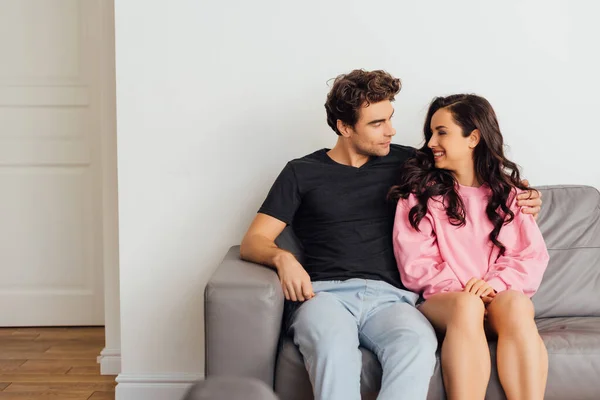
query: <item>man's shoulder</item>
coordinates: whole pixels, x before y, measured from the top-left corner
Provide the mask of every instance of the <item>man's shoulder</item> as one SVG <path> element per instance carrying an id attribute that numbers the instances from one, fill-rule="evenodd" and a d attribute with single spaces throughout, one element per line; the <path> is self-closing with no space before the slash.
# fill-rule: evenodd
<path id="1" fill-rule="evenodd" d="M 291 177 L 296 180 L 303 179 L 307 176 L 311 176 L 322 173 L 323 169 L 323 164 L 327 164 L 326 156 L 327 149 L 322 149 L 301 157 L 292 159 L 287 162 L 281 173 L 282 176 Z"/>
<path id="2" fill-rule="evenodd" d="M 290 160 L 291 161 L 287 162 L 293 166 L 297 166 L 305 164 L 322 163 L 324 162 L 325 157 L 327 157 L 326 153 L 328 149 L 322 148 L 324 149 L 317 150 L 311 153 L 301 157 Z"/>

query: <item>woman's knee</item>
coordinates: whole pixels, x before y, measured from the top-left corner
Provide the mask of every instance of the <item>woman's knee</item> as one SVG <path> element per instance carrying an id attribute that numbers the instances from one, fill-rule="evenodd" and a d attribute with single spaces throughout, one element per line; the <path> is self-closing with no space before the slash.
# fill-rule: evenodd
<path id="1" fill-rule="evenodd" d="M 512 290 L 507 290 L 496 295 L 496 296 L 488 308 L 489 314 L 495 314 L 499 316 L 516 316 L 529 317 L 533 318 L 534 314 L 534 307 L 532 302 L 527 296 L 520 292 Z"/>
<path id="2" fill-rule="evenodd" d="M 534 307 L 532 302 L 527 296 L 520 292 L 512 290 L 508 290 L 497 294 L 493 301 L 488 307 L 488 318 L 492 324 L 501 327 L 510 325 L 511 329 L 524 328 L 528 326 L 522 322 L 529 320 L 533 321 L 534 315 Z"/>
<path id="3" fill-rule="evenodd" d="M 481 298 L 469 293 L 462 292 L 457 294 L 451 299 L 450 318 L 449 323 L 458 322 L 462 324 L 481 326 L 485 310 L 485 306 Z"/>

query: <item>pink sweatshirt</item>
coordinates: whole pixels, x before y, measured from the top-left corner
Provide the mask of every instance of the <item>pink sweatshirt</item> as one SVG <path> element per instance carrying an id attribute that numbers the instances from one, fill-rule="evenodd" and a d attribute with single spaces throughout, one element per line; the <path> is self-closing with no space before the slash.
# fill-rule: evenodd
<path id="1" fill-rule="evenodd" d="M 485 212 L 491 190 L 485 185 L 479 188 L 461 186 L 459 192 L 465 207 L 466 225 L 461 227 L 451 225 L 444 209 L 440 202 L 430 199 L 428 207 L 428 212 L 420 222 L 420 232 L 416 231 L 410 224 L 408 216 L 411 208 L 418 203 L 414 194 L 405 200 L 401 198 L 397 207 L 393 233 L 394 251 L 403 284 L 409 289 L 422 295 L 426 299 L 437 293 L 462 291 L 466 283 L 473 277 L 485 280 L 498 292 L 510 289 L 519 291 L 530 297 L 537 291 L 548 263 L 549 257 L 542 235 L 533 217 L 522 213 L 516 202 L 516 196 L 511 196 L 510 208 L 515 214 L 514 220 L 501 228 L 498 239 L 506 248 L 505 254 L 499 258 L 499 248 L 490 241 L 489 235 L 494 227 Z"/>

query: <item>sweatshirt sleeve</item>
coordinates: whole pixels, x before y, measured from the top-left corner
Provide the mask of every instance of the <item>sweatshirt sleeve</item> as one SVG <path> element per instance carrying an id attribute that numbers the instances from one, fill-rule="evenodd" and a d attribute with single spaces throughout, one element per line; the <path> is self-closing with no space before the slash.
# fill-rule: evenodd
<path id="1" fill-rule="evenodd" d="M 504 225 L 500 231 L 498 239 L 506 248 L 504 255 L 500 256 L 490 267 L 484 278 L 497 292 L 511 289 L 521 292 L 530 297 L 534 295 L 540 285 L 549 261 L 549 255 L 541 231 L 532 215 L 524 214 L 516 204 L 516 195 L 510 208 L 516 215 L 511 223 Z"/>
<path id="2" fill-rule="evenodd" d="M 393 233 L 393 242 L 394 252 L 402 281 L 406 288 L 417 293 L 421 293 L 425 299 L 441 292 L 454 292 L 463 290 L 463 286 L 449 264 L 442 260 L 436 238 L 432 216 L 429 212 L 421 221 L 419 225 L 420 231 L 415 230 L 409 223 L 409 214 L 411 207 L 410 203 L 416 204 L 416 199 L 399 199 L 396 211 Z"/>

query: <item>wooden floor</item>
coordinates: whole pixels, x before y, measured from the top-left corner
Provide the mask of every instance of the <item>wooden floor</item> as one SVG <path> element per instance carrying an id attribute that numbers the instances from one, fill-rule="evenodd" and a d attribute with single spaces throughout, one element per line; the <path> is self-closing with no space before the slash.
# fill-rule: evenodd
<path id="1" fill-rule="evenodd" d="M 100 368 L 95 360 L 104 346 L 104 328 L 85 328 L 0 328 L 0 400 L 8 399 L 23 400 L 44 399 L 67 400 L 114 400 L 115 376 L 100 376 Z"/>

